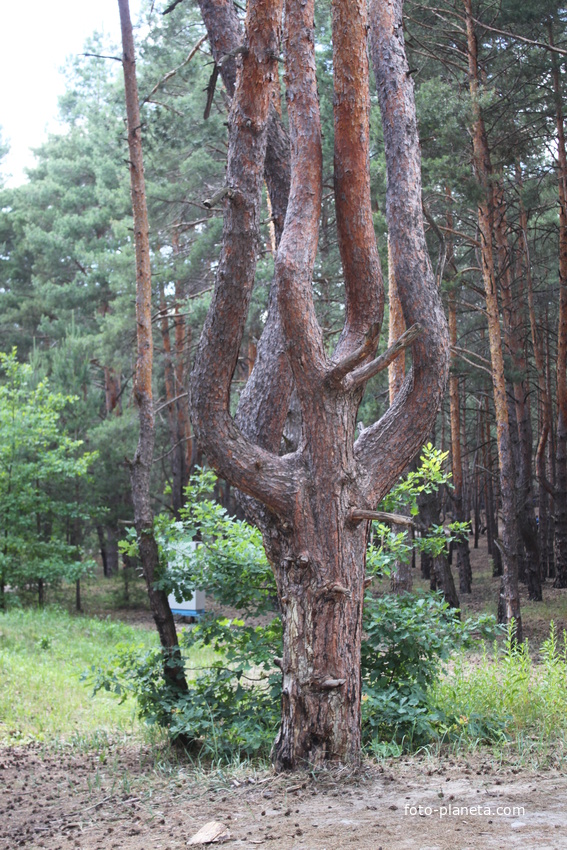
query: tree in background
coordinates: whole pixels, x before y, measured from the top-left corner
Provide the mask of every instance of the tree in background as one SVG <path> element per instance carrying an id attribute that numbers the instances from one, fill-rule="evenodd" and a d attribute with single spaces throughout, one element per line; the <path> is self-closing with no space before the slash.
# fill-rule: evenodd
<path id="1" fill-rule="evenodd" d="M 0 352 L 0 364 L 4 377 L 0 389 L 0 608 L 5 608 L 5 587 L 37 587 L 39 604 L 43 604 L 45 585 L 64 579 L 77 580 L 90 565 L 84 561 L 80 546 L 73 536 L 74 522 L 85 517 L 73 491 L 74 485 L 85 477 L 96 456 L 91 453 L 79 453 L 81 442 L 68 436 L 62 422 L 63 413 L 71 407 L 77 398 L 52 392 L 46 380 L 36 382 L 30 366 L 18 363 L 14 352 L 8 355 Z"/>
<path id="2" fill-rule="evenodd" d="M 151 320 L 151 271 L 149 233 L 141 135 L 141 128 L 136 71 L 134 42 L 128 0 L 118 0 L 122 37 L 127 126 L 136 265 L 136 300 L 137 358 L 134 379 L 134 397 L 139 417 L 139 436 L 137 448 L 130 466 L 135 525 L 138 539 L 138 548 L 152 612 L 164 651 L 164 675 L 166 680 L 184 691 L 187 687 L 174 620 L 165 592 L 156 586 L 159 564 L 159 553 L 154 531 L 154 517 L 151 500 L 151 473 L 155 440 L 155 424 L 152 387 L 153 355 L 153 342 Z"/>

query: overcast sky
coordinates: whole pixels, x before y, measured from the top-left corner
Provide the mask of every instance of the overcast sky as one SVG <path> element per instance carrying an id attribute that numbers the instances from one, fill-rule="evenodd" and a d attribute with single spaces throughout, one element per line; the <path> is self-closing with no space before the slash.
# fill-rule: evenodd
<path id="1" fill-rule="evenodd" d="M 24 168 L 34 163 L 30 148 L 37 147 L 45 139 L 47 131 L 56 129 L 57 99 L 64 91 L 65 78 L 60 72 L 67 58 L 82 51 L 85 40 L 96 30 L 106 32 L 118 45 L 120 37 L 119 17 L 117 0 L 28 0 L 24 3 L 4 2 L 1 9 L 0 42 L 0 125 L 3 137 L 11 143 L 11 152 L 2 165 L 3 175 L 11 175 L 9 185 L 16 185 L 24 180 Z M 131 15 L 135 22 L 142 0 L 130 0 Z"/>

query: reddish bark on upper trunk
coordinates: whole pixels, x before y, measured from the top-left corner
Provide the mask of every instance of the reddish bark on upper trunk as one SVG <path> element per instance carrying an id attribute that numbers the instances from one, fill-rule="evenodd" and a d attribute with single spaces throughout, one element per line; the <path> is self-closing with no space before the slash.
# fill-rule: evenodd
<path id="1" fill-rule="evenodd" d="M 555 521 L 556 571 L 555 587 L 567 588 L 567 151 L 565 137 L 561 82 L 559 69 L 555 54 L 552 54 L 552 65 L 556 112 L 558 175 L 559 202 L 560 206 L 559 219 L 559 302 L 557 360 L 557 389 L 556 393 L 557 411 L 556 446 Z M 550 42 L 553 45 L 553 27 L 551 21 L 548 26 Z"/>

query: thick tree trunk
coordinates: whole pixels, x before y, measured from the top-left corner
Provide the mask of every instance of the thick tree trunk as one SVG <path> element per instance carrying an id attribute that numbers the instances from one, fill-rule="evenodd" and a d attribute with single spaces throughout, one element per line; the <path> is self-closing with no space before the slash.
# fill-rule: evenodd
<path id="1" fill-rule="evenodd" d="M 297 524 L 277 570 L 278 589 L 284 629 L 282 723 L 273 750 L 274 764 L 281 769 L 318 764 L 328 760 L 357 761 L 360 748 L 360 702 L 361 698 L 360 655 L 365 568 L 366 524 L 350 528 L 348 521 L 349 503 L 351 497 L 332 475 L 326 485 L 334 490 L 331 498 L 329 489 L 323 503 L 317 491 L 302 500 L 303 522 Z"/>
<path id="2" fill-rule="evenodd" d="M 164 653 L 164 676 L 167 682 L 181 690 L 188 690 L 174 622 L 166 594 L 154 587 L 159 565 L 159 554 L 153 528 L 153 514 L 150 495 L 150 482 L 155 432 L 152 390 L 153 343 L 151 321 L 151 274 L 148 224 L 141 140 L 141 124 L 135 66 L 135 52 L 128 0 L 118 0 L 120 15 L 122 38 L 130 171 L 136 257 L 136 290 L 137 358 L 134 380 L 134 399 L 138 409 L 140 428 L 139 440 L 134 458 L 130 466 L 135 520 L 141 564 L 146 582 L 152 612 Z"/>

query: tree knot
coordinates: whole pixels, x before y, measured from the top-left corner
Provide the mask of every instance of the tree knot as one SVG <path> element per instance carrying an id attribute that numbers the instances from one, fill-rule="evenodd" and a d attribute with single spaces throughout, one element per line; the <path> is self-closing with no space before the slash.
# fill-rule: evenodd
<path id="1" fill-rule="evenodd" d="M 320 686 L 322 690 L 329 690 L 338 688 L 345 684 L 347 678 L 327 678 L 322 682 Z"/>

